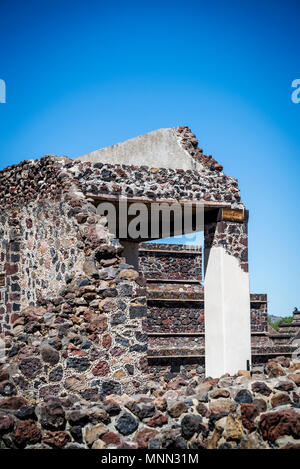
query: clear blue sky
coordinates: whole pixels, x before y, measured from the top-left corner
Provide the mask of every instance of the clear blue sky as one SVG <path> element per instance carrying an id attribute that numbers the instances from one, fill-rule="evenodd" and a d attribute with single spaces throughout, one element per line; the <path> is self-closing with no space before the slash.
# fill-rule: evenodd
<path id="1" fill-rule="evenodd" d="M 250 211 L 249 236 L 251 291 L 269 293 L 269 313 L 287 315 L 295 305 L 300 307 L 299 282 L 299 235 L 300 105 L 291 102 L 291 82 L 300 76 L 300 55 L 299 0 L 206 1 L 146 0 L 141 1 L 45 0 L 0 0 L 0 78 L 5 80 L 7 87 L 7 104 L 0 104 L 0 168 L 27 159 L 36 158 L 46 154 L 65 154 L 72 157 L 163 127 L 189 125 L 206 153 L 211 154 L 224 166 L 225 173 L 239 178 L 243 200 Z"/>

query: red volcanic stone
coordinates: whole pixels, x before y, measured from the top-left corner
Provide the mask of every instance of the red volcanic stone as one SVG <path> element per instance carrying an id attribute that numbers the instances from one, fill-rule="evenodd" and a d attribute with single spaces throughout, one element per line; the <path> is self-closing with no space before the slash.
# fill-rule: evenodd
<path id="1" fill-rule="evenodd" d="M 101 438 L 107 445 L 111 444 L 115 445 L 119 445 L 120 443 L 120 436 L 116 433 L 112 432 L 108 432 L 101 436 Z"/>
<path id="2" fill-rule="evenodd" d="M 141 357 L 139 361 L 139 368 L 142 373 L 146 373 L 148 370 L 148 361 L 147 357 Z"/>
<path id="3" fill-rule="evenodd" d="M 14 323 L 18 318 L 19 320 L 20 315 L 16 313 L 13 313 L 10 318 L 10 319 L 11 324 L 15 324 Z"/>
<path id="4" fill-rule="evenodd" d="M 241 410 L 242 422 L 243 426 L 251 432 L 251 431 L 255 430 L 256 426 L 254 423 L 255 418 L 259 415 L 260 411 L 258 407 L 256 405 L 248 403 L 242 403 L 241 406 Z"/>
<path id="5" fill-rule="evenodd" d="M 40 441 L 41 439 L 41 431 L 36 425 L 33 420 L 27 420 L 25 421 L 18 422 L 13 438 L 16 444 L 21 446 L 23 445 L 30 444 L 34 444 Z"/>
<path id="6" fill-rule="evenodd" d="M 85 356 L 88 354 L 85 351 L 81 350 L 72 344 L 69 344 L 67 348 L 68 350 L 70 355 L 77 356 Z"/>
<path id="7" fill-rule="evenodd" d="M 296 373 L 294 374 L 289 374 L 288 377 L 289 379 L 293 380 L 296 385 L 299 386 L 300 386 L 300 373 Z"/>
<path id="8" fill-rule="evenodd" d="M 279 382 L 275 387 L 275 389 L 279 389 L 277 390 L 288 392 L 293 390 L 294 389 L 294 385 L 293 382 L 289 381 L 281 381 L 283 382 Z"/>
<path id="9" fill-rule="evenodd" d="M 148 440 L 154 437 L 158 434 L 158 431 L 157 430 L 144 428 L 145 429 L 136 432 L 134 436 L 133 440 L 137 442 L 139 450 L 140 449 L 147 449 L 148 447 Z"/>
<path id="10" fill-rule="evenodd" d="M 104 361 L 99 361 L 92 371 L 93 375 L 98 376 L 106 376 L 110 372 L 110 368 L 108 362 Z"/>
<path id="11" fill-rule="evenodd" d="M 202 416 L 205 417 L 209 417 L 210 413 L 209 409 L 206 406 L 206 405 L 200 402 L 199 402 L 196 408 L 197 412 Z"/>
<path id="12" fill-rule="evenodd" d="M 208 383 L 212 385 L 212 386 L 216 386 L 218 384 L 219 380 L 218 378 L 214 379 L 209 379 L 205 380 L 205 383 Z"/>
<path id="13" fill-rule="evenodd" d="M 112 352 L 110 352 L 112 356 L 118 356 L 122 355 L 125 351 L 123 348 L 119 347 L 115 347 L 110 351 Z"/>
<path id="14" fill-rule="evenodd" d="M 132 380 L 132 384 L 135 388 L 139 388 L 141 385 L 141 383 L 135 380 Z"/>
<path id="15" fill-rule="evenodd" d="M 145 422 L 145 424 L 151 427 L 160 427 L 164 425 L 168 422 L 168 418 L 164 415 L 161 413 L 155 414 L 152 418 Z"/>
<path id="16" fill-rule="evenodd" d="M 271 403 L 272 407 L 278 407 L 278 406 L 287 404 L 291 402 L 289 395 L 284 393 L 277 393 L 279 394 L 275 394 L 271 399 Z"/>
<path id="17" fill-rule="evenodd" d="M 269 396 L 272 392 L 272 390 L 263 382 L 259 381 L 252 383 L 252 390 L 253 392 L 261 394 L 265 396 Z"/>
<path id="18" fill-rule="evenodd" d="M 111 347 L 112 339 L 110 335 L 109 334 L 105 334 L 102 339 L 102 346 L 108 349 Z"/>
<path id="19" fill-rule="evenodd" d="M 221 389 L 217 388 L 218 389 L 213 390 L 209 395 L 210 398 L 215 399 L 222 398 L 226 398 L 230 397 L 230 393 L 229 391 L 225 389 Z"/>
<path id="20" fill-rule="evenodd" d="M 264 439 L 270 441 L 274 441 L 282 436 L 288 435 L 293 437 L 296 439 L 300 439 L 300 414 L 291 409 L 287 409 L 280 411 L 274 412 L 270 412 L 262 415 L 260 419 L 259 425 L 262 435 Z"/>
<path id="21" fill-rule="evenodd" d="M 42 367 L 41 364 L 40 360 L 37 358 L 25 358 L 20 362 L 19 367 L 24 376 L 31 379 L 37 377 L 41 372 Z"/>
<path id="22" fill-rule="evenodd" d="M 170 389 L 176 390 L 177 389 L 181 386 L 187 386 L 187 381 L 181 378 L 176 378 L 172 380 L 167 384 L 167 388 Z"/>
<path id="23" fill-rule="evenodd" d="M 76 356 L 82 357 L 87 355 L 87 353 L 82 350 L 77 349 L 73 349 L 70 353 L 71 355 Z"/>
<path id="24" fill-rule="evenodd" d="M 102 315 L 92 314 L 87 327 L 87 330 L 92 333 L 101 332 L 107 328 L 107 317 L 104 315 Z"/>
<path id="25" fill-rule="evenodd" d="M 174 321 L 170 318 L 168 319 L 166 319 L 162 320 L 162 323 L 163 325 L 167 325 L 171 326 L 173 322 Z"/>
<path id="26" fill-rule="evenodd" d="M 88 217 L 88 214 L 83 213 L 79 213 L 76 217 L 78 223 L 85 223 Z"/>
<path id="27" fill-rule="evenodd" d="M 27 401 L 24 398 L 16 396 L 12 396 L 14 397 L 9 397 L 0 401 L 0 409 L 16 410 L 27 405 Z"/>
<path id="28" fill-rule="evenodd" d="M 48 345 L 44 346 L 43 346 L 41 350 L 41 354 L 43 361 L 50 364 L 50 365 L 54 365 L 58 363 L 59 359 L 59 353 L 55 349 Z"/>
<path id="29" fill-rule="evenodd" d="M 275 358 L 274 358 L 270 361 L 273 361 L 280 364 L 280 365 L 284 367 L 289 368 L 290 364 L 290 358 L 282 356 L 280 356 Z"/>
<path id="30" fill-rule="evenodd" d="M 9 375 L 8 371 L 4 369 L 5 370 L 0 370 L 0 382 L 6 381 L 9 380 Z"/>
<path id="31" fill-rule="evenodd" d="M 6 275 L 12 275 L 18 272 L 18 265 L 16 264 L 12 264 L 6 263 L 4 266 L 4 270 L 6 273 Z"/>
<path id="32" fill-rule="evenodd" d="M 26 219 L 26 225 L 29 230 L 33 225 L 32 219 Z"/>
<path id="33" fill-rule="evenodd" d="M 55 448 L 63 448 L 70 440 L 71 439 L 69 434 L 63 431 L 46 431 L 43 437 L 43 442 Z"/>
<path id="34" fill-rule="evenodd" d="M 13 415 L 7 414 L 9 413 L 0 412 L 0 433 L 5 433 L 9 431 L 13 428 L 14 424 L 14 420 L 12 416 Z"/>
<path id="35" fill-rule="evenodd" d="M 272 378 L 286 375 L 286 374 L 282 366 L 274 361 L 270 361 L 266 364 L 265 368 L 265 372 L 268 376 L 268 377 Z"/>

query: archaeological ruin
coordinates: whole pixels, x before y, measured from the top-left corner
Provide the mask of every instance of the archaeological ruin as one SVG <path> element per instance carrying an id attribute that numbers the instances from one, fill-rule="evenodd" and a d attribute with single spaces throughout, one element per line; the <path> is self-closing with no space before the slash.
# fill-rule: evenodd
<path id="1" fill-rule="evenodd" d="M 154 363 L 173 365 L 173 369 L 178 368 L 185 362 L 205 364 L 205 328 L 204 313 L 205 309 L 204 288 L 202 274 L 202 246 L 158 243 L 141 243 L 139 250 L 139 269 L 146 281 L 147 310 L 147 318 L 144 328 L 148 336 L 148 361 Z M 250 293 L 251 348 L 252 364 L 264 363 L 273 357 L 280 355 L 291 356 L 295 348 L 294 342 L 300 332 L 300 312 L 295 308 L 292 323 L 279 324 L 279 332 L 275 331 L 268 323 L 267 295 Z"/>
<path id="2" fill-rule="evenodd" d="M 72 160 L 65 157 L 47 156 L 38 160 L 26 161 L 2 170 L 0 186 L 2 206 L 1 221 L 1 326 L 6 346 L 17 347 L 23 340 L 29 347 L 38 340 L 42 346 L 58 349 L 67 376 L 78 369 L 85 373 L 86 383 L 98 376 L 116 379 L 117 384 L 142 381 L 141 374 L 154 368 L 194 366 L 205 363 L 207 376 L 219 377 L 224 373 L 251 368 L 250 331 L 251 326 L 252 358 L 293 352 L 288 340 L 278 339 L 268 332 L 266 295 L 249 294 L 247 231 L 248 213 L 241 202 L 237 180 L 224 174 L 222 166 L 200 149 L 196 138 L 187 127 L 174 129 L 162 129 Z M 115 234 L 109 232 L 107 217 L 96 210 L 101 202 L 115 206 L 125 198 L 129 204 L 143 203 L 150 207 L 154 202 L 190 204 L 193 212 L 197 204 L 204 208 L 205 264 L 205 292 L 202 280 L 202 251 L 198 247 L 198 255 L 189 247 L 169 245 L 175 262 L 166 262 L 169 255 L 161 250 L 165 245 L 145 244 L 152 237 L 132 239 L 126 230 L 122 238 L 120 225 Z"/>
<path id="3" fill-rule="evenodd" d="M 73 159 L 51 155 L 10 166 L 0 172 L 1 217 L 0 276 L 0 343 L 1 347 L 0 382 L 0 410 L 18 411 L 49 399 L 71 399 L 75 402 L 99 402 L 111 395 L 147 394 L 153 383 L 186 380 L 200 376 L 215 386 L 219 379 L 231 375 L 250 376 L 255 367 L 281 356 L 281 367 L 287 367 L 296 349 L 295 340 L 299 337 L 300 313 L 295 310 L 293 323 L 281 326 L 277 333 L 267 324 L 267 294 L 250 293 L 248 263 L 248 212 L 241 200 L 237 179 L 226 175 L 221 164 L 203 153 L 194 134 L 186 126 L 159 130 Z M 176 235 L 179 224 L 185 235 L 200 227 L 204 233 L 204 250 L 199 246 L 161 243 L 157 240 L 165 236 L 164 225 L 169 227 L 171 236 Z M 48 408 L 45 429 L 58 433 L 65 427 L 49 423 L 52 414 Z M 0 425 L 8 432 L 15 424 L 0 412 Z M 11 445 L 23 446 L 22 417 L 18 418 L 20 444 L 13 435 Z M 163 207 L 171 218 L 159 214 L 155 224 L 149 210 L 159 210 Z M 59 446 L 55 435 L 47 433 L 50 446 Z M 137 223 L 135 217 L 144 207 L 146 216 Z M 136 415 L 136 408 L 129 406 L 130 414 L 124 424 Z M 167 422 L 166 417 L 160 414 L 158 427 Z M 146 221 L 146 231 L 138 231 L 142 220 Z M 121 411 L 110 408 L 109 415 L 116 415 Z M 185 223 L 184 213 L 189 214 L 189 222 Z M 64 445 L 72 438 L 68 433 Z M 146 416 L 153 417 L 152 409 Z"/>

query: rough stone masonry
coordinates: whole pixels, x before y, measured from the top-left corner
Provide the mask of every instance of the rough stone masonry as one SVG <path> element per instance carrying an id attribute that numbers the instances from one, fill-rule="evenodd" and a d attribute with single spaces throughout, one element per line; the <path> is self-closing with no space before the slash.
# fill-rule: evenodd
<path id="1" fill-rule="evenodd" d="M 65 410 L 59 410 L 65 404 L 74 410 L 83 405 L 95 405 L 100 416 L 103 402 L 109 394 L 149 394 L 149 382 L 161 374 L 149 366 L 147 356 L 148 336 L 144 329 L 147 312 L 146 279 L 127 261 L 121 240 L 108 230 L 107 218 L 97 213 L 97 203 L 102 199 L 115 201 L 122 197 L 149 203 L 159 200 L 201 202 L 205 207 L 206 221 L 205 228 L 206 248 L 212 251 L 211 258 L 220 252 L 241 285 L 246 302 L 239 305 L 244 314 L 239 317 L 239 331 L 249 331 L 249 351 L 250 347 L 250 307 L 247 286 L 248 259 L 247 240 L 247 215 L 240 198 L 237 180 L 224 174 L 222 166 L 200 149 L 196 138 L 186 126 L 174 129 L 163 129 L 115 146 L 75 160 L 49 155 L 38 160 L 25 161 L 2 170 L 0 174 L 1 213 L 0 218 L 1 239 L 0 252 L 0 299 L 1 345 L 5 352 L 1 356 L 1 431 L 4 435 L 3 444 L 9 447 L 36 444 L 42 440 L 45 445 L 65 447 L 71 441 L 80 442 L 80 428 L 89 422 L 86 432 L 93 431 L 98 438 L 86 440 L 88 448 L 109 431 L 91 426 L 97 422 L 102 425 L 100 417 L 70 420 L 71 431 L 65 432 Z M 133 406 L 123 410 L 115 426 L 121 435 L 132 434 L 139 425 Z M 204 380 L 203 369 L 182 369 L 187 379 L 197 374 Z M 136 165 L 118 163 L 118 155 L 122 154 L 125 163 L 135 150 Z M 150 165 L 153 154 L 168 164 L 166 168 Z M 157 414 L 147 411 L 138 418 L 153 418 Z M 228 213 L 242 213 L 242 219 L 228 218 Z M 184 431 L 183 439 L 190 439 L 190 430 Z M 206 302 L 214 295 L 206 290 Z M 247 345 L 240 353 L 249 356 Z M 227 339 L 230 330 L 221 331 Z M 118 436 L 109 435 L 116 441 Z"/>
<path id="2" fill-rule="evenodd" d="M 205 355 L 205 327 L 204 314 L 205 306 L 202 273 L 202 246 L 159 243 L 141 243 L 139 250 L 139 269 L 147 281 L 147 304 L 148 312 L 144 328 L 148 335 L 148 358 L 152 357 L 152 362 L 159 363 L 161 367 L 174 368 L 176 363 L 181 366 L 197 367 L 197 364 L 203 364 Z M 268 323 L 268 303 L 266 294 L 250 294 L 251 334 L 252 363 L 264 363 L 276 355 L 291 356 L 294 350 L 293 343 L 300 329 L 299 313 L 296 309 L 293 314 L 294 318 L 292 323 L 284 324 L 279 327 L 280 333 L 275 331 Z"/>
<path id="3" fill-rule="evenodd" d="M 278 357 L 275 361 L 270 360 L 264 367 L 253 368 L 251 372 L 242 370 L 235 376 L 225 375 L 219 379 L 205 378 L 196 373 L 189 377 L 180 377 L 170 374 L 160 381 L 148 380 L 143 392 L 135 395 L 103 394 L 96 399 L 78 399 L 74 393 L 70 391 L 64 395 L 46 398 L 41 402 L 27 399 L 20 395 L 16 395 L 11 386 L 10 391 L 5 372 L 0 372 L 0 386 L 1 394 L 5 388 L 8 394 L 0 400 L 0 448 L 23 449 L 166 449 L 172 451 L 182 449 L 300 449 L 300 412 L 299 405 L 300 361 L 292 361 L 288 358 Z"/>

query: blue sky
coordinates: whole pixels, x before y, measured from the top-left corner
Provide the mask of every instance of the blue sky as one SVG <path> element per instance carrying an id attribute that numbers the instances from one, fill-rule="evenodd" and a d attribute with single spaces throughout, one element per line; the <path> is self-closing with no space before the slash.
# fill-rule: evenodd
<path id="1" fill-rule="evenodd" d="M 300 307 L 299 286 L 299 235 L 300 105 L 291 101 L 292 81 L 300 77 L 299 28 L 300 2 L 291 0 L 279 1 L 199 1 L 153 0 L 149 1 L 55 0 L 0 0 L 0 78 L 6 81 L 8 102 L 0 105 L 0 167 L 48 154 L 75 156 L 163 127 L 188 125 L 197 136 L 205 153 L 213 155 L 223 166 L 226 174 L 238 177 L 244 203 L 250 211 L 249 232 L 249 252 L 251 292 L 268 292 L 270 314 L 288 315 L 295 305 Z"/>

